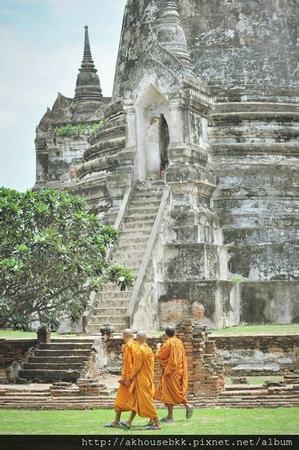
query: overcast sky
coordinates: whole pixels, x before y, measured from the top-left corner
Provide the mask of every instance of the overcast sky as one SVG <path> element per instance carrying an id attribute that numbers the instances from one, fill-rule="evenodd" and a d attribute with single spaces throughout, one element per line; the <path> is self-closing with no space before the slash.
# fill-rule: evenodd
<path id="1" fill-rule="evenodd" d="M 77 73 L 82 59 L 83 47 L 84 25 L 89 25 L 92 53 L 101 81 L 104 96 L 109 96 L 112 92 L 114 73 L 123 15 L 126 0 L 0 0 L 0 175 L 0 185 L 21 190 L 33 187 L 35 179 L 35 152 L 34 148 L 35 128 L 48 107 L 52 107 L 58 92 L 69 97 L 73 97 Z"/>

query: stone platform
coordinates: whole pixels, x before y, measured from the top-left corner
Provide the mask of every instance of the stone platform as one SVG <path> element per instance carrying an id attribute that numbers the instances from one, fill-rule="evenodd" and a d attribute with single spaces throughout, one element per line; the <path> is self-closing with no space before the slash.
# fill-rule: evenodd
<path id="1" fill-rule="evenodd" d="M 58 395 L 49 384 L 10 385 L 0 385 L 0 409 L 62 410 L 105 409 L 113 409 L 114 403 L 115 391 L 118 377 L 110 376 L 105 381 L 107 384 L 98 395 L 80 395 L 79 389 L 77 385 L 72 385 L 68 387 Z M 251 385 L 225 385 L 224 389 L 216 398 L 212 397 L 190 397 L 190 402 L 197 408 L 213 407 L 232 408 L 267 408 L 290 407 L 299 407 L 299 379 L 292 380 L 292 384 L 286 384 L 281 386 Z M 163 407 L 162 403 L 156 402 L 158 409 Z"/>

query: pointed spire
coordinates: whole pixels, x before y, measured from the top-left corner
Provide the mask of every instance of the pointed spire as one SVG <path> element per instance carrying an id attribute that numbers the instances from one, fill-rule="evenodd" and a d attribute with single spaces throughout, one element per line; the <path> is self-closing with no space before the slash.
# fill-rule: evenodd
<path id="1" fill-rule="evenodd" d="M 165 6 L 164 7 L 157 30 L 158 38 L 162 46 L 163 46 L 171 53 L 179 59 L 180 59 L 184 66 L 188 69 L 190 65 L 190 55 L 185 34 L 180 17 L 176 1 L 172 0 L 167 0 L 163 2 Z"/>
<path id="2" fill-rule="evenodd" d="M 90 46 L 88 28 L 87 24 L 85 27 L 84 48 L 83 58 L 81 66 L 77 79 L 75 94 L 74 98 L 75 102 L 92 102 L 101 103 L 103 97 L 99 78 L 92 57 Z"/>
<path id="3" fill-rule="evenodd" d="M 88 27 L 86 24 L 84 28 L 85 28 L 84 47 L 84 51 L 82 63 L 81 67 L 90 67 L 94 69 L 94 64 L 91 53 L 90 44 L 89 38 Z"/>

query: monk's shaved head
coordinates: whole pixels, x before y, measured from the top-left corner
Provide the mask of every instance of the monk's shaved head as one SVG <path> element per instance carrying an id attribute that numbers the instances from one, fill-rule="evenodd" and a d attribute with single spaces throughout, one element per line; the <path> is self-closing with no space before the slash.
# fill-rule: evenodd
<path id="1" fill-rule="evenodd" d="M 165 332 L 166 336 L 171 337 L 173 337 L 175 334 L 175 328 L 171 326 L 168 326 L 165 330 Z"/>
<path id="2" fill-rule="evenodd" d="M 123 337 L 126 338 L 130 338 L 134 337 L 134 333 L 133 330 L 132 330 L 128 328 L 129 329 L 125 329 L 123 332 Z"/>
<path id="3" fill-rule="evenodd" d="M 145 332 L 143 331 L 138 331 L 136 337 L 138 342 L 142 343 L 146 342 L 147 338 L 147 336 Z"/>

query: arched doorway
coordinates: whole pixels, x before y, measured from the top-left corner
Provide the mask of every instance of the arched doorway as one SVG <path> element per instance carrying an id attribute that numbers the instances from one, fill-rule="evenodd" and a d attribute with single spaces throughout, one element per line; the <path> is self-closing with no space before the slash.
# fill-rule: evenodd
<path id="1" fill-rule="evenodd" d="M 170 136 L 168 124 L 169 107 L 169 103 L 166 97 L 151 84 L 139 99 L 136 106 L 137 128 L 137 166 L 138 178 L 142 180 L 149 179 L 159 179 L 168 166 L 169 161 L 168 150 L 170 143 Z"/>
<path id="2" fill-rule="evenodd" d="M 167 169 L 169 161 L 168 156 L 168 149 L 170 141 L 169 130 L 167 122 L 163 113 L 160 116 L 159 131 L 159 135 L 160 157 L 160 173 L 164 172 Z"/>

